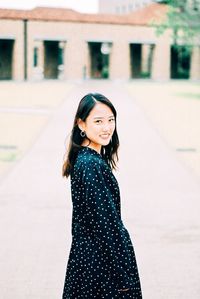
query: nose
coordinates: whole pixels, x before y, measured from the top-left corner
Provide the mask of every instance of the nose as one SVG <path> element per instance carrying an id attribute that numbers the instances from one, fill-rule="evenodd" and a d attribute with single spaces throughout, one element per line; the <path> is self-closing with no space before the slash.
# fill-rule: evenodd
<path id="1" fill-rule="evenodd" d="M 103 131 L 106 132 L 110 131 L 110 124 L 109 123 L 105 123 L 103 127 Z"/>

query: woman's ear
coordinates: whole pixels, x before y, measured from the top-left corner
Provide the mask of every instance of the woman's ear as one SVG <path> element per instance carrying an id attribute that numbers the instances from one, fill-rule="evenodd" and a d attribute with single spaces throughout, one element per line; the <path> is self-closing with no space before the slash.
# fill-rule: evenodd
<path id="1" fill-rule="evenodd" d="M 77 121 L 77 124 L 79 128 L 81 131 L 85 131 L 85 122 L 79 118 Z"/>

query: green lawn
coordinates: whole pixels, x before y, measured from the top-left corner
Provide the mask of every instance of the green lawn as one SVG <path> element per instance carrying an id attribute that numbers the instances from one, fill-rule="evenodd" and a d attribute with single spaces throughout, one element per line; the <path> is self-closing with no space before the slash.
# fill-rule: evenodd
<path id="1" fill-rule="evenodd" d="M 153 82 L 142 80 L 135 80 L 126 85 L 129 92 L 137 103 L 137 104 L 141 106 L 146 116 L 152 124 L 160 133 L 168 145 L 190 170 L 200 177 L 200 100 L 200 86 L 199 82 L 192 82 L 184 80 L 165 82 Z"/>
<path id="2" fill-rule="evenodd" d="M 53 81 L 39 83 L 23 82 L 19 83 L 15 82 L 3 81 L 0 84 L 0 137 L 1 135 L 0 144 L 0 178 L 19 160 L 20 160 L 36 140 L 39 134 L 44 127 L 55 108 L 59 106 L 66 98 L 73 85 L 65 82 Z"/>

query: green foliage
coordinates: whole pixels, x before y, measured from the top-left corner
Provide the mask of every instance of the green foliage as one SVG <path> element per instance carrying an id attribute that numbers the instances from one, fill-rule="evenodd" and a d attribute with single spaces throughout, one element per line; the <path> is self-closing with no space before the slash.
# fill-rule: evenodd
<path id="1" fill-rule="evenodd" d="M 108 66 L 104 66 L 102 72 L 102 78 L 109 78 L 109 70 Z"/>
<path id="2" fill-rule="evenodd" d="M 195 39 L 199 38 L 200 32 L 200 7 L 193 5 L 189 5 L 187 0 L 169 0 L 164 2 L 168 4 L 168 11 L 166 15 L 166 20 L 161 23 L 156 25 L 156 32 L 158 36 L 162 35 L 167 29 L 171 29 L 173 42 L 175 44 L 180 43 L 189 44 L 193 44 Z M 194 3 L 195 5 L 195 0 Z"/>
<path id="3" fill-rule="evenodd" d="M 5 162 L 12 162 L 17 160 L 17 156 L 18 156 L 16 152 L 7 152 L 9 153 L 5 152 L 0 152 L 0 161 Z"/>
<path id="4" fill-rule="evenodd" d="M 141 72 L 141 73 L 140 77 L 144 79 L 146 78 L 150 78 L 150 73 L 148 71 L 144 72 L 145 71 Z"/>

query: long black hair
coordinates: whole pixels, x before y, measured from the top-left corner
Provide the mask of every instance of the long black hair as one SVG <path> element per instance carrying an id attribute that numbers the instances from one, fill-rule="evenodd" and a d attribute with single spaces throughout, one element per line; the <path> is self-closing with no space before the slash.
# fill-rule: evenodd
<path id="1" fill-rule="evenodd" d="M 97 93 L 89 93 L 84 96 L 81 100 L 78 106 L 74 121 L 73 126 L 71 133 L 68 149 L 65 155 L 65 159 L 62 170 L 62 175 L 67 178 L 71 173 L 79 150 L 83 147 L 81 145 L 85 137 L 80 136 L 81 131 L 78 125 L 78 120 L 80 119 L 85 122 L 87 118 L 91 111 L 98 102 L 102 103 L 106 105 L 110 108 L 114 115 L 115 119 L 115 129 L 109 144 L 101 147 L 101 154 L 102 156 L 110 166 L 112 169 L 116 169 L 116 163 L 118 160 L 118 154 L 119 140 L 116 125 L 116 121 L 117 113 L 112 103 L 104 95 Z"/>

